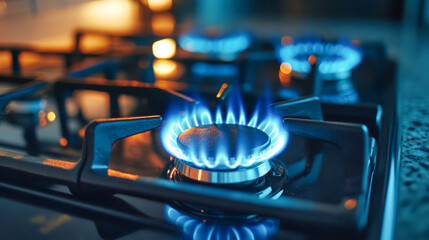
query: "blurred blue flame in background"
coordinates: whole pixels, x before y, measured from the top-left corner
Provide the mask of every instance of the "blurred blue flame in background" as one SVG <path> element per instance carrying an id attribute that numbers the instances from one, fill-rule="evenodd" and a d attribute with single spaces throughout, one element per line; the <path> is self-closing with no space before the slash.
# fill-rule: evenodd
<path id="1" fill-rule="evenodd" d="M 281 63 L 290 63 L 293 71 L 301 73 L 309 73 L 311 70 L 311 65 L 308 60 L 309 55 L 313 55 L 322 59 L 318 69 L 321 74 L 333 74 L 351 71 L 353 69 L 361 63 L 362 59 L 362 53 L 360 49 L 346 42 L 326 43 L 319 40 L 303 40 L 301 41 L 296 41 L 283 45 L 278 45 L 276 51 L 277 57 Z"/>
<path id="2" fill-rule="evenodd" d="M 237 33 L 231 34 L 220 37 L 213 37 L 213 38 L 194 33 L 189 33 L 181 36 L 178 41 L 181 48 L 187 51 L 197 53 L 210 54 L 217 55 L 232 54 L 236 54 L 241 52 L 245 50 L 250 46 L 251 42 L 251 37 L 248 33 L 244 32 L 239 32 Z"/>
<path id="3" fill-rule="evenodd" d="M 241 224 L 240 221 L 233 221 L 207 220 L 200 219 L 190 216 L 179 211 L 168 205 L 166 205 L 165 210 L 166 217 L 168 221 L 182 228 L 184 234 L 194 240 L 207 239 L 207 240 L 228 239 L 232 240 L 257 239 L 266 239 L 271 235 L 276 232 L 279 226 L 279 221 L 275 219 L 265 218 L 259 219 L 259 221 L 253 222 L 249 219 L 248 223 L 244 220 Z"/>
<path id="4" fill-rule="evenodd" d="M 200 76 L 222 77 L 230 76 L 234 76 L 238 74 L 238 70 L 237 66 L 229 64 L 213 64 L 201 62 L 200 62 L 193 64 L 191 68 L 193 73 L 194 73 Z"/>
<path id="5" fill-rule="evenodd" d="M 282 118 L 271 110 L 268 104 L 258 102 L 250 119 L 247 119 L 242 100 L 239 93 L 236 94 L 232 93 L 227 102 L 226 112 L 221 109 L 220 105 L 217 106 L 216 110 L 213 114 L 205 104 L 201 103 L 195 104 L 189 109 L 185 109 L 172 108 L 165 118 L 166 122 L 161 131 L 161 137 L 164 148 L 173 156 L 200 168 L 211 169 L 235 169 L 241 167 L 248 167 L 270 159 L 281 152 L 288 142 L 288 133 L 283 127 L 282 122 Z M 252 141 L 252 139 L 240 139 L 235 149 L 237 149 L 236 156 L 230 156 L 226 144 L 221 144 L 220 143 L 215 156 L 208 156 L 206 146 L 198 146 L 198 149 L 190 149 L 188 153 L 184 153 L 177 143 L 177 139 L 180 134 L 187 129 L 198 126 L 210 125 L 213 124 L 227 124 L 247 126 L 258 129 L 266 133 L 270 139 L 270 145 L 262 151 L 247 155 L 244 146 L 247 146 L 240 141 Z"/>

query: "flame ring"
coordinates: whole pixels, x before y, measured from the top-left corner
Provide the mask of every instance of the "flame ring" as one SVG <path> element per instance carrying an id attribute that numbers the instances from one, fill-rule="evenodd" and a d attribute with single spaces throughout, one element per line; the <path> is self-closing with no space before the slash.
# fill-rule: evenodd
<path id="1" fill-rule="evenodd" d="M 291 64 L 293 71 L 300 73 L 309 73 L 311 70 L 311 64 L 305 59 L 301 59 L 297 56 L 304 55 L 316 55 L 328 57 L 332 57 L 335 59 L 323 60 L 322 61 L 319 66 L 319 72 L 323 74 L 336 74 L 350 71 L 360 64 L 362 60 L 362 54 L 360 50 L 350 45 L 342 43 L 325 43 L 318 41 L 303 41 L 281 46 L 277 53 L 279 58 L 282 63 L 287 62 Z"/>
<path id="2" fill-rule="evenodd" d="M 251 43 L 251 39 L 250 35 L 244 32 L 240 32 L 238 33 L 232 34 L 221 37 L 211 38 L 206 37 L 193 33 L 185 34 L 179 38 L 179 44 L 181 48 L 187 51 L 191 52 L 207 54 L 234 54 L 239 53 L 245 50 L 249 47 Z"/>
<path id="3" fill-rule="evenodd" d="M 250 168 L 257 166 L 261 163 L 273 157 L 283 150 L 288 140 L 288 133 L 283 129 L 281 120 L 274 117 L 268 117 L 258 124 L 257 114 L 255 114 L 247 124 L 244 118 L 244 114 L 240 114 L 238 121 L 233 114 L 228 114 L 225 121 L 221 118 L 219 110 L 216 114 L 216 119 L 212 121 L 212 117 L 208 109 L 203 109 L 193 113 L 191 117 L 185 116 L 175 120 L 168 121 L 165 130 L 167 132 L 162 139 L 164 146 L 169 153 L 176 158 L 192 166 L 202 169 L 227 169 Z M 260 153 L 245 157 L 238 157 L 233 159 L 225 154 L 217 154 L 216 159 L 210 158 L 200 153 L 198 157 L 184 153 L 177 143 L 177 139 L 180 134 L 187 129 L 197 126 L 210 124 L 231 124 L 242 125 L 256 128 L 266 133 L 270 139 L 270 144 L 265 150 Z"/>

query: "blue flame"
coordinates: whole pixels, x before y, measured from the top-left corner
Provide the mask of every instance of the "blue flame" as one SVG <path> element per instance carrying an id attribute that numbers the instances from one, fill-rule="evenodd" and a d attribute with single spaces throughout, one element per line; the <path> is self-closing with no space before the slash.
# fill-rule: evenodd
<path id="1" fill-rule="evenodd" d="M 219 105 L 213 114 L 207 106 L 201 103 L 195 105 L 185 111 L 179 111 L 173 108 L 171 113 L 166 116 L 166 123 L 161 131 L 163 147 L 173 156 L 200 168 L 211 169 L 233 169 L 241 167 L 248 167 L 270 159 L 281 152 L 288 142 L 288 133 L 283 127 L 282 122 L 282 118 L 268 108 L 268 103 L 266 109 L 262 108 L 259 101 L 252 115 L 248 120 L 245 112 L 241 97 L 235 95 L 230 97 L 226 111 L 222 111 Z M 245 126 L 256 128 L 266 133 L 270 139 L 270 145 L 263 151 L 246 155 L 246 149 L 242 149 L 244 144 L 237 143 L 237 151 L 236 156 L 229 156 L 226 144 L 219 144 L 215 156 L 208 157 L 205 146 L 199 146 L 199 149 L 192 149 L 188 152 L 184 153 L 177 143 L 178 136 L 184 131 L 193 127 L 202 126 L 211 124 L 229 124 Z M 250 141 L 252 139 L 245 139 Z"/>
<path id="2" fill-rule="evenodd" d="M 277 231 L 279 225 L 279 221 L 275 219 L 265 218 L 253 223 L 251 222 L 247 223 L 228 222 L 224 221 L 208 220 L 199 219 L 181 212 L 166 204 L 165 211 L 166 217 L 169 222 L 181 227 L 184 233 L 193 240 L 206 239 L 208 240 L 223 239 L 239 240 L 243 239 L 266 239 L 271 235 Z"/>
<path id="3" fill-rule="evenodd" d="M 198 63 L 193 64 L 191 68 L 193 73 L 200 76 L 210 76 L 217 77 L 234 76 L 238 74 L 238 70 L 237 66 L 229 64 L 213 64 L 201 62 L 196 62 Z"/>
<path id="4" fill-rule="evenodd" d="M 363 56 L 361 50 L 345 42 L 330 43 L 326 43 L 316 40 L 305 40 L 291 43 L 284 45 L 279 45 L 276 52 L 279 59 L 282 63 L 286 62 L 291 64 L 293 71 L 301 73 L 309 73 L 311 70 L 311 65 L 308 61 L 309 55 L 314 55 L 323 59 L 319 66 L 319 72 L 323 74 L 332 74 L 350 71 L 360 64 Z"/>
<path id="5" fill-rule="evenodd" d="M 181 48 L 187 51 L 196 53 L 211 54 L 219 55 L 228 54 L 236 54 L 241 52 L 245 50 L 250 46 L 251 42 L 251 38 L 249 34 L 244 32 L 240 32 L 232 34 L 219 37 L 211 38 L 194 33 L 189 33 L 181 36 L 178 41 Z"/>

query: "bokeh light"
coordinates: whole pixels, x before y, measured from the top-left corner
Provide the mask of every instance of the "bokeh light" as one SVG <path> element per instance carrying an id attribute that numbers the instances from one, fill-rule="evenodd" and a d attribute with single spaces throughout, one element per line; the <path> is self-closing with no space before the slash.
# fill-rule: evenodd
<path id="1" fill-rule="evenodd" d="M 161 12 L 170 10 L 172 6 L 172 0 L 147 0 L 148 6 L 151 11 L 157 12 Z"/>
<path id="2" fill-rule="evenodd" d="M 170 58 L 174 56 L 176 51 L 176 44 L 174 40 L 169 38 L 165 39 L 164 39 L 154 42 L 152 46 L 152 50 L 155 57 L 158 58 L 165 59 Z"/>

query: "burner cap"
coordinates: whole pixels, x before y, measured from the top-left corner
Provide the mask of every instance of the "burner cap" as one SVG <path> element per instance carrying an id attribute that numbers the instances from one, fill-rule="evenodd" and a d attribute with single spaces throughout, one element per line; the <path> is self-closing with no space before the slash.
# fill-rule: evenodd
<path id="1" fill-rule="evenodd" d="M 209 124 L 190 128 L 180 133 L 177 139 L 177 143 L 185 155 L 203 159 L 209 162 L 214 167 L 199 167 L 191 162 L 175 158 L 175 165 L 180 173 L 189 178 L 199 181 L 218 184 L 230 184 L 247 182 L 258 178 L 266 174 L 271 168 L 270 161 L 265 161 L 252 163 L 246 166 L 238 165 L 231 167 L 241 159 L 251 159 L 269 149 L 271 141 L 268 135 L 263 131 L 259 129 L 241 125 L 231 124 Z M 231 166 L 223 164 L 215 164 L 222 160 L 226 160 Z"/>
<path id="2" fill-rule="evenodd" d="M 179 146 L 185 154 L 189 154 L 193 152 L 198 155 L 202 151 L 206 154 L 209 159 L 212 158 L 214 159 L 219 151 L 226 151 L 227 156 L 230 158 L 236 158 L 239 154 L 246 157 L 250 157 L 251 155 L 259 153 L 266 149 L 270 144 L 270 138 L 266 133 L 259 129 L 246 126 L 231 124 L 212 124 L 210 125 L 206 125 L 193 127 L 184 131 L 178 136 L 177 141 Z"/>

